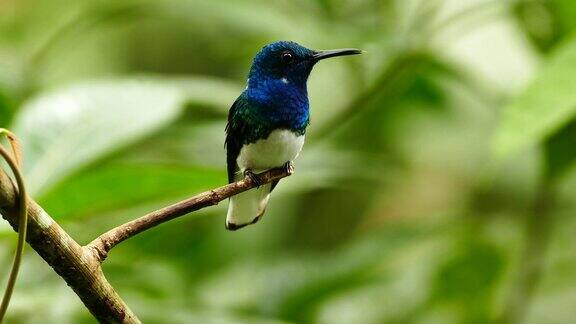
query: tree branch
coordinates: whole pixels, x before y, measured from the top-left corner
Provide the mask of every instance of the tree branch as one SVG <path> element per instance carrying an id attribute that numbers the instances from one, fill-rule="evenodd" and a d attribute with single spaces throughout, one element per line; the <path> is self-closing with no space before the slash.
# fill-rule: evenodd
<path id="1" fill-rule="evenodd" d="M 37 204 L 32 200 L 28 198 L 28 234 L 27 241 L 31 246 L 65 281 L 72 288 L 95 318 L 104 323 L 141 323 L 106 279 L 102 271 L 101 264 L 111 249 L 118 244 L 146 230 L 173 219 L 203 208 L 216 204 L 225 199 L 258 186 L 249 178 L 248 178 L 205 192 L 183 201 L 161 209 L 119 226 L 105 233 L 83 248 Z M 10 223 L 14 230 L 18 232 L 18 192 L 11 180 L 4 172 L 0 169 L 0 215 Z M 263 184 L 286 177 L 292 174 L 292 170 L 285 168 L 275 168 L 259 174 Z"/>
<path id="2" fill-rule="evenodd" d="M 98 262 L 93 255 L 83 248 L 71 237 L 39 206 L 32 200 L 28 198 L 28 230 L 27 241 L 32 247 L 66 282 L 72 288 L 96 319 L 105 323 L 139 323 L 139 321 L 105 278 Z M 17 232 L 19 228 L 17 198 L 18 192 L 11 180 L 4 172 L 0 169 L 0 213 Z"/>
<path id="3" fill-rule="evenodd" d="M 159 225 L 173 219 L 203 208 L 217 204 L 221 201 L 244 191 L 248 190 L 257 186 L 249 177 L 245 179 L 208 191 L 174 204 L 152 212 L 146 215 L 116 227 L 101 235 L 90 243 L 86 247 L 94 251 L 99 262 L 103 262 L 111 249 L 120 243 L 144 231 Z M 262 184 L 268 183 L 291 175 L 292 171 L 283 167 L 269 170 L 258 175 L 262 180 Z"/>

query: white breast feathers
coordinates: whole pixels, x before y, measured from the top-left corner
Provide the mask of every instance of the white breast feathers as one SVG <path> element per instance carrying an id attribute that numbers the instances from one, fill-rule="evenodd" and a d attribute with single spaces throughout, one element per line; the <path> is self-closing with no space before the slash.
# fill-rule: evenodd
<path id="1" fill-rule="evenodd" d="M 263 171 L 272 168 L 281 166 L 288 161 L 292 161 L 297 157 L 301 150 L 304 143 L 304 135 L 298 135 L 291 131 L 286 129 L 276 130 L 271 132 L 268 138 L 259 140 L 257 142 L 243 146 L 237 159 L 237 163 L 241 170 L 250 169 L 256 172 Z"/>

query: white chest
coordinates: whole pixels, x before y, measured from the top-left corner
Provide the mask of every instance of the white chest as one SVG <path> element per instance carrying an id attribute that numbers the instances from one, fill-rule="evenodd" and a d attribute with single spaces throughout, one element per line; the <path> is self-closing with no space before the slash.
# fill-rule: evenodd
<path id="1" fill-rule="evenodd" d="M 258 140 L 257 142 L 243 146 L 237 159 L 237 163 L 241 170 L 247 169 L 251 169 L 255 171 L 262 171 L 270 168 L 282 166 L 286 162 L 294 160 L 300 152 L 304 143 L 304 135 L 299 136 L 288 130 L 275 130 L 265 139 Z"/>

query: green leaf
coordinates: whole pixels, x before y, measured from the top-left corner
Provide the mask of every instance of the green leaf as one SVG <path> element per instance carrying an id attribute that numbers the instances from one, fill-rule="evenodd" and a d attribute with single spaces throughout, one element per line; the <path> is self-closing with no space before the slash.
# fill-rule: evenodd
<path id="1" fill-rule="evenodd" d="M 80 84 L 43 94 L 27 103 L 16 118 L 12 127 L 21 138 L 24 149 L 25 163 L 24 172 L 33 195 L 42 194 L 64 179 L 107 155 L 136 143 L 173 123 L 180 115 L 186 105 L 217 107 L 224 111 L 237 93 L 238 89 L 237 85 L 210 78 L 161 78 L 144 77 L 128 80 L 104 80 Z"/>
<path id="2" fill-rule="evenodd" d="M 565 33 L 573 32 L 576 28 L 576 3 L 571 0 L 553 0 L 549 1 L 550 5 L 555 9 L 553 12 L 556 16 L 557 22 L 560 26 L 562 32 Z"/>
<path id="3" fill-rule="evenodd" d="M 1 92 L 0 93 L 0 127 L 6 127 L 13 113 L 11 108 L 12 108 L 7 97 Z"/>
<path id="4" fill-rule="evenodd" d="M 556 179 L 560 178 L 570 170 L 576 160 L 576 150 L 574 150 L 576 143 L 576 121 L 571 121 L 568 125 L 564 127 L 550 138 L 546 143 L 546 164 L 548 168 L 548 174 L 551 178 Z"/>
<path id="5" fill-rule="evenodd" d="M 154 164 L 111 162 L 93 168 L 88 172 L 82 172 L 59 184 L 41 198 L 39 202 L 47 210 L 62 219 L 77 218 L 119 210 L 141 204 L 167 200 L 186 195 L 192 195 L 225 183 L 225 174 L 222 170 L 184 166 Z"/>
<path id="6" fill-rule="evenodd" d="M 494 146 L 494 150 L 498 158 L 504 158 L 521 150 L 541 142 L 558 131 L 562 127 L 572 120 L 576 112 L 576 54 L 576 38 L 572 40 L 557 50 L 546 64 L 534 82 L 518 97 L 505 107 L 500 124 L 496 131 Z"/>
<path id="7" fill-rule="evenodd" d="M 148 80 L 133 80 L 129 81 L 100 81 L 77 85 L 41 95 L 25 105 L 15 121 L 14 130 L 22 140 L 26 162 L 24 169 L 25 175 L 32 194 L 38 194 L 89 163 L 113 151 L 131 144 L 176 119 L 182 109 L 184 98 L 181 92 L 171 87 Z"/>
<path id="8" fill-rule="evenodd" d="M 455 255 L 440 266 L 434 280 L 434 286 L 432 290 L 432 300 L 443 302 L 452 302 L 460 304 L 461 309 L 465 310 L 462 322 L 469 323 L 480 323 L 488 321 L 489 306 L 499 279 L 504 269 L 505 261 L 501 253 L 496 246 L 488 242 L 465 242 L 459 243 L 460 247 L 454 247 Z"/>

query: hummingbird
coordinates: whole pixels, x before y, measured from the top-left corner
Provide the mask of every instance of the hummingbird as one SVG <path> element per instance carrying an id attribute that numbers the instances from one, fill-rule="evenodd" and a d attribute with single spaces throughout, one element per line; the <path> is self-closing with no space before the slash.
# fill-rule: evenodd
<path id="1" fill-rule="evenodd" d="M 307 80 L 315 64 L 324 59 L 333 57 L 360 54 L 360 50 L 351 48 L 332 50 L 312 50 L 291 41 L 279 41 L 264 46 L 255 56 L 248 76 L 247 87 L 236 100 L 229 110 L 225 144 L 227 156 L 227 168 L 229 184 L 248 176 L 258 187 L 241 193 L 230 198 L 225 226 L 227 230 L 236 230 L 257 222 L 263 216 L 271 193 L 279 181 L 263 184 L 257 173 L 273 168 L 280 167 L 293 168 L 293 163 L 303 147 L 306 130 L 310 122 L 309 103 L 307 88 Z"/>

